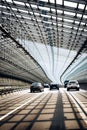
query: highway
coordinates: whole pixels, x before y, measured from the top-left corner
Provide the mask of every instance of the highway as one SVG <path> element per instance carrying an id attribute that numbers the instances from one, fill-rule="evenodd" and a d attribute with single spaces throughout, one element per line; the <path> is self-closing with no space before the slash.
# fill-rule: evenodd
<path id="1" fill-rule="evenodd" d="M 30 93 L 30 91 L 29 89 L 17 92 L 11 93 L 6 95 L 0 96 L 0 130 L 87 130 L 87 91 L 80 89 L 80 91 L 76 91 L 72 90 L 68 92 L 67 91 L 65 88 L 61 88 L 58 90 L 51 90 L 51 91 L 47 88 L 45 88 L 44 92 L 39 93 L 39 92 L 34 93 Z"/>

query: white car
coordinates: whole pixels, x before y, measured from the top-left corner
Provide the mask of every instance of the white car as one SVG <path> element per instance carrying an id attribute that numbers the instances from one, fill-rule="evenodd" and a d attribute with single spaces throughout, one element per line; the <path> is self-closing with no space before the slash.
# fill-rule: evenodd
<path id="1" fill-rule="evenodd" d="M 79 91 L 80 86 L 79 85 L 78 81 L 76 80 L 70 80 L 67 85 L 67 91 L 69 91 L 71 89 L 75 89 Z"/>

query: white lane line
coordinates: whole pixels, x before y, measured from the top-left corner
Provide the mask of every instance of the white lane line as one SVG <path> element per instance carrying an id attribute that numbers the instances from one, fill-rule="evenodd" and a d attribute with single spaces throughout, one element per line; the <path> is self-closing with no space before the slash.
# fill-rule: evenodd
<path id="1" fill-rule="evenodd" d="M 68 92 L 66 92 L 68 95 L 72 100 L 75 104 L 79 112 L 79 113 L 86 124 L 87 124 L 87 116 L 85 115 L 80 107 L 73 98 Z M 78 102 L 82 103 L 78 100 L 77 99 L 75 96 L 75 95 L 71 94 L 76 98 L 77 102 Z"/>
<path id="2" fill-rule="evenodd" d="M 72 93 L 73 96 L 81 106 L 84 110 L 87 115 L 87 109 L 85 105 Z"/>
<path id="3" fill-rule="evenodd" d="M 29 103 L 33 100 L 34 100 L 42 94 L 40 94 L 32 98 L 28 101 L 18 107 L 13 110 L 9 112 L 5 115 L 1 117 L 0 118 L 0 122 L 2 120 L 14 112 L 21 108 Z"/>

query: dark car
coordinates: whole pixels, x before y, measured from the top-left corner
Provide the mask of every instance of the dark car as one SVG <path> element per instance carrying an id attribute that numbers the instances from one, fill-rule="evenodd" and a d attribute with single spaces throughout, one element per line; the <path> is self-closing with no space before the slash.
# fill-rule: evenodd
<path id="1" fill-rule="evenodd" d="M 37 82 L 36 82 L 32 83 L 32 85 L 30 87 L 30 91 L 31 93 L 37 91 L 41 92 L 44 91 L 44 88 L 41 83 Z"/>
<path id="2" fill-rule="evenodd" d="M 50 87 L 49 84 L 44 84 L 44 88 L 49 88 Z"/>
<path id="3" fill-rule="evenodd" d="M 64 83 L 64 88 L 67 88 L 67 83 L 68 85 L 69 80 L 65 80 Z"/>
<path id="4" fill-rule="evenodd" d="M 56 83 L 51 83 L 50 86 L 50 90 L 53 89 L 55 89 L 59 90 L 59 85 Z"/>

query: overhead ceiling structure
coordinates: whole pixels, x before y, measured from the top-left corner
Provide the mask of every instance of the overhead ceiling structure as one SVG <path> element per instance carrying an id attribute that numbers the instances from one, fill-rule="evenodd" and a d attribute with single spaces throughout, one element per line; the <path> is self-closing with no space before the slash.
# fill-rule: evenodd
<path id="1" fill-rule="evenodd" d="M 87 1 L 85 0 L 1 0 L 0 3 L 0 73 L 4 75 L 8 75 L 22 79 L 28 81 L 35 82 L 33 81 L 46 82 L 56 81 L 58 82 L 63 81 L 68 78 L 81 80 L 85 78 L 86 81 L 87 77 L 87 23 Z M 83 60 L 83 65 L 82 63 Z"/>

